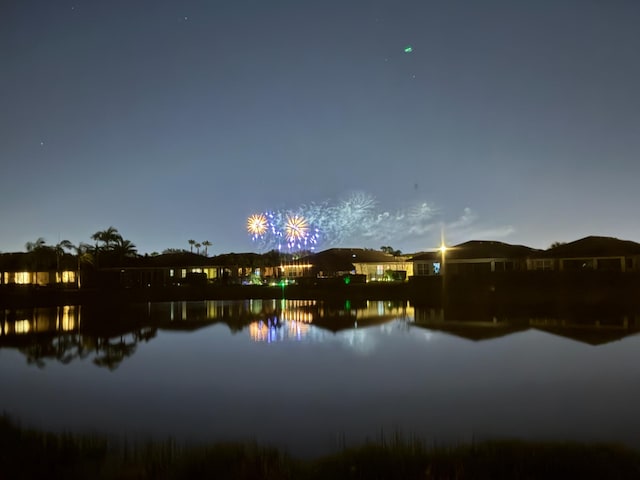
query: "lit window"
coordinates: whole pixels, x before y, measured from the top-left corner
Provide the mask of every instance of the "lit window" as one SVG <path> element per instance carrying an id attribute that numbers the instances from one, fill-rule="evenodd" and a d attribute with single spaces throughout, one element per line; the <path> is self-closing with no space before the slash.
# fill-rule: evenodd
<path id="1" fill-rule="evenodd" d="M 15 277 L 15 283 L 18 284 L 27 284 L 31 283 L 30 280 L 30 273 L 28 272 L 16 272 Z"/>
<path id="2" fill-rule="evenodd" d="M 75 282 L 75 272 L 73 271 L 64 271 L 56 274 L 56 279 L 57 283 L 71 283 Z"/>

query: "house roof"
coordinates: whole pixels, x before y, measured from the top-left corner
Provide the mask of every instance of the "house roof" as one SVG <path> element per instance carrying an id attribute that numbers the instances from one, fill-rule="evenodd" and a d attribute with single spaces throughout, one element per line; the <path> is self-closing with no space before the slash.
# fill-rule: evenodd
<path id="1" fill-rule="evenodd" d="M 618 239 L 613 237 L 593 236 L 589 236 L 575 241 L 558 245 L 545 251 L 544 256 L 556 258 L 604 257 L 609 256 L 620 256 L 640 254 L 640 244 L 632 241 Z"/>
<path id="2" fill-rule="evenodd" d="M 513 245 L 498 241 L 478 240 L 471 240 L 446 249 L 446 259 L 464 259 L 487 258 L 524 258 L 539 254 L 542 251 L 521 245 Z M 412 261 L 419 260 L 435 260 L 441 258 L 441 251 L 435 251 L 419 254 L 411 258 Z"/>
<path id="3" fill-rule="evenodd" d="M 15 271 L 23 269 L 28 265 L 29 259 L 29 254 L 21 252 L 17 252 L 15 253 L 8 253 L 0 255 L 0 268 L 7 271 Z"/>
<path id="4" fill-rule="evenodd" d="M 180 252 L 176 253 L 170 253 L 147 257 L 143 257 L 143 262 L 146 266 L 159 267 L 188 266 L 200 266 L 211 265 L 212 261 L 211 258 L 201 255 L 189 252 Z"/>
<path id="5" fill-rule="evenodd" d="M 618 341 L 628 336 L 637 334 L 637 330 L 630 330 L 615 328 L 604 328 L 590 327 L 582 328 L 554 326 L 535 326 L 535 329 L 554 335 L 559 336 L 591 345 L 595 346 Z"/>
<path id="6" fill-rule="evenodd" d="M 20 252 L 0 254 L 0 269 L 7 271 L 19 271 L 52 270 L 57 268 L 58 262 L 56 255 L 53 251 L 44 251 L 39 254 L 36 252 Z M 59 265 L 62 270 L 75 270 L 77 263 L 75 258 L 72 254 L 64 253 L 59 258 Z"/>

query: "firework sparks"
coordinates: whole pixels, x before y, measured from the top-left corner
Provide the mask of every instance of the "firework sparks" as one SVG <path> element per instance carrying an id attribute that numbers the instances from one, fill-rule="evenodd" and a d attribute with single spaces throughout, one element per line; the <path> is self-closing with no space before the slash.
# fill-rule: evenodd
<path id="1" fill-rule="evenodd" d="M 285 226 L 285 236 L 290 246 L 297 244 L 304 243 L 310 226 L 304 217 L 297 215 L 287 216 L 287 220 Z"/>
<path id="2" fill-rule="evenodd" d="M 435 224 L 435 217 L 440 212 L 431 204 L 426 202 L 393 211 L 379 210 L 377 200 L 371 195 L 362 191 L 351 193 L 334 203 L 328 200 L 318 203 L 303 204 L 292 210 L 277 209 L 273 210 L 265 210 L 248 218 L 247 227 L 251 239 L 263 249 L 314 250 L 321 244 L 328 246 L 340 245 L 346 239 L 367 242 L 384 242 L 399 241 L 409 236 L 429 234 Z"/>
<path id="3" fill-rule="evenodd" d="M 249 217 L 247 221 L 247 229 L 250 234 L 254 237 L 254 239 L 262 236 L 266 233 L 267 229 L 267 217 L 263 214 L 254 214 Z"/>

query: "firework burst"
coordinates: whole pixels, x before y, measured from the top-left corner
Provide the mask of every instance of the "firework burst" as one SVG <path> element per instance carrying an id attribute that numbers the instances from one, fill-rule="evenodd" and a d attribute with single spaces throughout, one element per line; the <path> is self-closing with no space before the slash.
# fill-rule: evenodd
<path id="1" fill-rule="evenodd" d="M 432 204 L 425 202 L 392 211 L 380 210 L 376 199 L 368 193 L 356 191 L 334 202 L 327 200 L 317 203 L 313 202 L 301 205 L 294 209 L 285 209 L 265 210 L 261 213 L 250 216 L 247 221 L 247 230 L 252 240 L 265 250 L 273 249 L 294 251 L 299 250 L 314 250 L 321 244 L 327 246 L 336 246 L 347 240 L 369 243 L 399 241 L 409 236 L 424 235 L 431 231 L 439 211 Z"/>
<path id="2" fill-rule="evenodd" d="M 264 214 L 260 213 L 261 214 L 255 214 L 250 216 L 247 221 L 247 230 L 251 236 L 255 239 L 263 236 L 267 232 L 268 224 L 267 218 Z"/>
<path id="3" fill-rule="evenodd" d="M 285 236 L 290 248 L 306 244 L 307 237 L 309 229 L 309 225 L 306 219 L 299 215 L 292 215 L 287 217 L 285 228 Z"/>

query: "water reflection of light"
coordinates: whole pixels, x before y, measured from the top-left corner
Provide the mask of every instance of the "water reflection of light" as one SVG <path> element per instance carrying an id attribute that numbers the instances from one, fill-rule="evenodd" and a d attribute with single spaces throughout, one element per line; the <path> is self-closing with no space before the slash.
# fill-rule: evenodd
<path id="1" fill-rule="evenodd" d="M 351 349 L 358 351 L 360 353 L 369 353 L 376 349 L 377 342 L 367 329 L 354 329 L 338 333 L 337 337 L 342 343 L 347 345 Z"/>
<path id="2" fill-rule="evenodd" d="M 433 340 L 433 333 L 429 331 L 424 331 L 423 333 L 423 337 L 426 341 L 430 341 Z"/>
<path id="3" fill-rule="evenodd" d="M 4 319 L 0 323 L 0 333 L 3 335 L 12 335 L 33 334 L 51 332 L 62 332 L 75 331 L 80 328 L 81 307 L 74 305 L 64 305 L 66 306 L 48 307 L 38 307 L 30 309 L 4 310 Z"/>
<path id="4" fill-rule="evenodd" d="M 79 307 L 67 305 L 58 308 L 57 315 L 57 329 L 64 331 L 73 331 L 79 327 L 80 318 L 79 311 Z"/>
<path id="5" fill-rule="evenodd" d="M 19 320 L 14 323 L 14 332 L 17 334 L 25 334 L 29 332 L 31 330 L 29 321 L 27 320 Z"/>
<path id="6" fill-rule="evenodd" d="M 307 337 L 309 333 L 310 329 L 310 325 L 306 323 L 301 322 L 297 321 L 292 321 L 287 323 L 288 331 L 289 329 L 290 338 L 294 336 L 297 340 L 301 340 Z"/>
<path id="7" fill-rule="evenodd" d="M 315 343 L 328 341 L 342 343 L 349 348 L 362 352 L 369 352 L 375 349 L 380 339 L 392 334 L 399 328 L 406 328 L 407 322 L 413 320 L 414 307 L 408 307 L 406 302 L 367 301 L 366 306 L 356 307 L 345 301 L 345 309 L 335 309 L 315 300 L 288 300 L 282 299 L 277 310 L 270 317 L 249 324 L 249 336 L 255 342 L 307 341 Z M 350 318 L 353 326 L 338 333 L 330 331 L 330 328 L 314 327 L 316 321 L 325 320 L 329 327 L 334 319 L 342 324 Z M 375 328 L 368 326 L 371 321 L 384 323 Z M 257 302 L 247 305 L 252 309 L 261 304 Z"/>
<path id="8" fill-rule="evenodd" d="M 263 311 L 263 303 L 262 299 L 253 299 L 249 300 L 249 310 L 251 313 L 258 314 Z"/>
<path id="9" fill-rule="evenodd" d="M 280 340 L 280 327 L 277 317 L 269 318 L 265 321 L 261 320 L 254 322 L 249 325 L 249 331 L 250 337 L 253 341 L 270 343 Z"/>
<path id="10" fill-rule="evenodd" d="M 311 312 L 307 312 L 300 310 L 286 310 L 281 313 L 282 319 L 287 322 L 306 323 L 313 323 L 313 315 Z"/>

